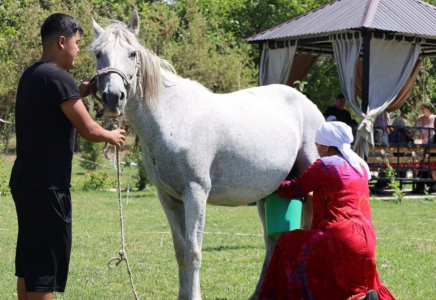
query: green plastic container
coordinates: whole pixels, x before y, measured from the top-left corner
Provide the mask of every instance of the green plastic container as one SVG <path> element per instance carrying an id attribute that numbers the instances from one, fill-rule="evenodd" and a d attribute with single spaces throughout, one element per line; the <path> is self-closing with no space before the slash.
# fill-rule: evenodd
<path id="1" fill-rule="evenodd" d="M 268 237 L 273 240 L 277 240 L 283 233 L 297 229 L 300 229 L 301 221 L 302 208 L 302 204 L 301 200 L 297 199 L 286 198 L 282 198 L 276 193 L 270 195 L 265 198 L 265 206 L 266 228 Z"/>

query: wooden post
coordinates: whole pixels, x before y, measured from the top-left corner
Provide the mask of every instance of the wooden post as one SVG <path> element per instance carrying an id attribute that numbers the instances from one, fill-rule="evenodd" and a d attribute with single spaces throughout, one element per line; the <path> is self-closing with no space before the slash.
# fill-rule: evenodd
<path id="1" fill-rule="evenodd" d="M 362 100 L 361 107 L 364 114 L 366 115 L 369 101 L 369 89 L 370 67 L 370 52 L 371 36 L 371 32 L 368 30 L 366 30 L 363 43 L 363 60 L 362 83 Z"/>
<path id="2" fill-rule="evenodd" d="M 259 48 L 258 50 L 259 52 L 259 61 L 258 66 L 259 64 L 258 70 L 259 68 L 258 82 L 258 86 L 260 86 L 260 72 L 261 64 L 261 60 L 263 49 L 263 47 L 264 43 L 260 43 L 258 44 Z"/>

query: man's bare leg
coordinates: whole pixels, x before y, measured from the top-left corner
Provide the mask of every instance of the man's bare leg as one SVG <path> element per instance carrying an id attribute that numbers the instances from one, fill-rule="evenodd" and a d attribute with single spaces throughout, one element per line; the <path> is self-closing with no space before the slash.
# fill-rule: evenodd
<path id="1" fill-rule="evenodd" d="M 18 277 L 17 278 L 17 287 L 18 299 L 21 300 L 28 300 L 27 295 L 27 293 L 25 287 L 25 283 L 24 278 Z"/>
<path id="2" fill-rule="evenodd" d="M 18 277 L 17 280 L 17 287 L 18 299 L 21 300 L 52 300 L 53 293 L 51 292 L 26 292 L 25 283 L 25 282 L 24 278 Z"/>
<path id="3" fill-rule="evenodd" d="M 28 297 L 27 300 L 52 300 L 53 293 L 51 292 L 29 292 L 27 293 Z"/>

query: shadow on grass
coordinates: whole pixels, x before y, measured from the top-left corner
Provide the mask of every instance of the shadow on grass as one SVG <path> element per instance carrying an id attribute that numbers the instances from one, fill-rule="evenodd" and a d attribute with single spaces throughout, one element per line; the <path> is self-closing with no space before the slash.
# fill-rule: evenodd
<path id="1" fill-rule="evenodd" d="M 245 245 L 243 246 L 227 246 L 209 247 L 203 248 L 202 252 L 203 251 L 214 251 L 231 250 L 250 249 L 260 249 L 264 247 L 256 247 L 252 245 Z M 218 298 L 217 300 L 219 300 Z"/>
<path id="2" fill-rule="evenodd" d="M 156 195 L 152 195 L 144 194 L 149 191 L 133 191 L 132 193 L 132 190 L 129 194 L 129 198 L 146 198 L 153 197 Z"/>

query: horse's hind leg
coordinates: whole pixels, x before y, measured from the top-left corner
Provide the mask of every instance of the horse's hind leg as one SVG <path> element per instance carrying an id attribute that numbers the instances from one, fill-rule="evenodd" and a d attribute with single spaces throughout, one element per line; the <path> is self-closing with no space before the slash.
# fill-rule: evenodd
<path id="1" fill-rule="evenodd" d="M 183 202 L 179 200 L 173 198 L 163 193 L 160 192 L 158 193 L 160 201 L 170 225 L 173 241 L 175 251 L 175 255 L 177 260 L 179 273 L 179 289 L 178 300 L 189 300 L 189 285 L 185 262 L 185 235 L 186 231 L 185 226 L 185 210 Z"/>
<path id="2" fill-rule="evenodd" d="M 259 280 L 256 286 L 256 288 L 253 294 L 249 299 L 250 300 L 257 300 L 260 292 L 261 286 L 262 286 L 267 269 L 269 263 L 272 255 L 273 250 L 275 246 L 275 241 L 269 239 L 266 233 L 265 213 L 265 209 L 264 202 L 260 200 L 260 201 L 257 202 L 258 213 L 260 218 L 262 222 L 264 235 L 265 249 L 265 257 L 260 276 Z"/>
<path id="3" fill-rule="evenodd" d="M 315 160 L 319 158 L 318 154 L 315 147 L 315 142 L 310 143 L 306 143 L 305 146 L 301 149 L 297 155 L 297 157 L 294 168 L 295 167 L 297 171 L 297 176 L 303 173 L 312 165 Z M 311 225 L 313 216 L 313 205 L 312 192 L 306 196 L 306 200 L 303 205 L 302 214 L 302 229 L 309 229 Z"/>

